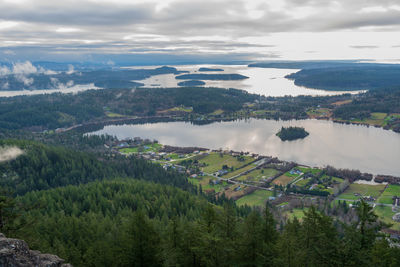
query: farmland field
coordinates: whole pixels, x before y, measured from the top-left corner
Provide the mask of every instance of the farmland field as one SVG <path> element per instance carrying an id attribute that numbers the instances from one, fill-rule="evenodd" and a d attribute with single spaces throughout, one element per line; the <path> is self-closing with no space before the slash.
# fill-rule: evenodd
<path id="1" fill-rule="evenodd" d="M 249 194 L 244 196 L 236 200 L 236 204 L 240 206 L 247 204 L 247 205 L 252 206 L 264 206 L 265 202 L 268 198 L 268 197 L 273 196 L 273 192 L 272 191 L 262 190 L 257 190 Z"/>
<path id="2" fill-rule="evenodd" d="M 385 206 L 377 206 L 374 208 L 374 212 L 378 215 L 380 220 L 387 223 L 394 224 L 389 228 L 400 231 L 400 223 L 393 220 L 392 217 L 396 212 L 393 212 L 391 207 Z"/>
<path id="3" fill-rule="evenodd" d="M 227 182 L 223 181 L 222 180 L 220 184 L 215 185 L 209 184 L 210 180 L 214 180 L 216 178 L 208 176 L 205 176 L 201 178 L 191 178 L 187 179 L 194 185 L 199 186 L 201 185 L 202 186 L 202 190 L 205 191 L 212 189 L 217 193 L 223 190 L 226 185 L 227 187 Z"/>
<path id="4" fill-rule="evenodd" d="M 285 174 L 281 176 L 280 176 L 273 181 L 274 184 L 285 186 L 291 182 L 295 177 L 286 176 L 286 174 Z"/>
<path id="5" fill-rule="evenodd" d="M 279 171 L 271 168 L 268 168 L 264 169 L 257 169 L 249 173 L 238 178 L 237 180 L 242 181 L 253 181 L 257 182 L 263 179 L 266 179 L 275 175 L 279 173 Z"/>
<path id="6" fill-rule="evenodd" d="M 234 167 L 236 169 L 241 167 L 249 163 L 254 160 L 253 158 L 246 156 L 244 156 L 245 160 L 240 162 L 237 158 L 230 155 L 224 154 L 220 155 L 220 153 L 211 153 L 205 157 L 200 159 L 199 160 L 200 163 L 204 163 L 208 166 L 202 168 L 204 172 L 211 173 L 221 170 L 223 165 L 227 165 L 230 169 L 230 167 Z"/>
<path id="7" fill-rule="evenodd" d="M 256 167 L 255 165 L 252 164 L 248 165 L 239 169 L 237 169 L 222 176 L 225 178 L 229 178 L 233 177 L 237 175 L 253 168 Z"/>
<path id="8" fill-rule="evenodd" d="M 359 199 L 359 196 L 355 196 L 354 194 L 357 193 L 361 195 L 362 196 L 371 196 L 375 198 L 379 197 L 384 189 L 386 185 L 377 185 L 359 184 L 353 183 L 341 194 L 337 197 L 340 199 L 344 199 L 355 200 Z"/>
<path id="9" fill-rule="evenodd" d="M 385 190 L 379 198 L 378 201 L 379 203 L 392 204 L 392 197 L 395 196 L 400 196 L 400 185 L 388 185 Z"/>

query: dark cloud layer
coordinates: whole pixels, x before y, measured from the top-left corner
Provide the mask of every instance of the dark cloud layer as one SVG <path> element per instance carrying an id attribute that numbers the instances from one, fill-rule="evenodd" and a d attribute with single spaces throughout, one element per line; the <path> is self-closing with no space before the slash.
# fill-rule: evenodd
<path id="1" fill-rule="evenodd" d="M 30 51 L 23 51 L 22 47 L 35 47 L 35 53 L 59 54 L 66 53 L 78 55 L 85 54 L 116 54 L 147 53 L 198 54 L 207 53 L 224 54 L 228 53 L 245 54 L 252 49 L 263 50 L 264 57 L 276 57 L 280 54 L 274 49 L 277 44 L 271 43 L 262 44 L 243 41 L 238 39 L 249 37 L 268 36 L 274 33 L 344 31 L 363 31 L 367 29 L 374 31 L 389 31 L 398 32 L 400 27 L 400 3 L 396 0 L 354 0 L 350 1 L 340 0 L 277 0 L 271 1 L 247 0 L 156 0 L 152 1 L 104 0 L 65 0 L 61 1 L 47 0 L 0 0 L 0 60 L 15 58 L 22 52 L 29 55 Z M 351 48 L 375 48 L 368 46 L 354 44 Z"/>

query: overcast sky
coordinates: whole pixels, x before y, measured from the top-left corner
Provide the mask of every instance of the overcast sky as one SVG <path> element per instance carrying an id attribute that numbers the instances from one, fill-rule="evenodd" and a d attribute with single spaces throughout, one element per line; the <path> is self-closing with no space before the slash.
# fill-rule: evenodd
<path id="1" fill-rule="evenodd" d="M 0 61 L 27 60 L 90 60 L 94 58 L 110 61 L 130 55 L 142 57 L 149 55 L 157 55 L 164 59 L 173 56 L 194 56 L 237 60 L 298 59 L 375 59 L 391 61 L 400 59 L 400 0 L 272 0 L 266 1 L 254 0 L 74 0 L 0 0 Z"/>

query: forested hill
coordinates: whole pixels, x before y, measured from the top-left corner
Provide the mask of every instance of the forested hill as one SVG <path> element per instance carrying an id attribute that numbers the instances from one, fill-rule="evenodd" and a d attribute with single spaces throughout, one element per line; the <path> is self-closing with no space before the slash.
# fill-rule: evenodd
<path id="1" fill-rule="evenodd" d="M 286 76 L 286 78 L 293 79 L 296 85 L 318 89 L 339 91 L 354 90 L 365 90 L 386 88 L 396 86 L 400 86 L 400 65 L 381 65 L 371 64 L 355 65 L 349 64 L 351 65 L 339 67 L 307 69 L 303 69 L 295 73 Z"/>
<path id="2" fill-rule="evenodd" d="M 157 112 L 180 106 L 192 107 L 194 112 L 201 114 L 207 114 L 219 109 L 228 112 L 238 111 L 242 108 L 244 103 L 256 100 L 260 96 L 247 93 L 246 91 L 233 89 L 186 87 L 184 88 L 158 88 L 129 90 L 125 89 L 105 90 L 90 90 L 75 95 L 69 94 L 60 94 L 24 96 L 9 98 L 0 98 L 0 128 L 7 129 L 33 129 L 37 130 L 52 129 L 69 126 L 85 122 L 107 118 L 106 113 L 110 111 L 125 116 L 154 116 Z"/>
<path id="3" fill-rule="evenodd" d="M 137 179 L 141 179 L 175 186 L 186 189 L 192 188 L 184 176 L 172 171 L 165 171 L 161 166 L 153 164 L 147 161 L 133 157 L 116 156 L 108 158 L 104 155 L 97 155 L 89 153 L 76 151 L 62 147 L 50 146 L 35 142 L 19 140 L 0 140 L 0 148 L 19 148 L 23 152 L 16 159 L 7 161 L 0 162 L 0 188 L 8 190 L 18 195 L 22 195 L 29 191 L 42 190 L 69 185 L 75 185 L 87 183 L 91 181 L 121 177 L 127 177 Z"/>
<path id="4" fill-rule="evenodd" d="M 46 203 L 45 208 L 35 208 L 24 214 L 24 219 L 35 223 L 19 233 L 19 237 L 27 239 L 33 248 L 57 254 L 76 266 L 400 266 L 400 249 L 391 246 L 388 240 L 379 238 L 380 225 L 368 204 L 363 201 L 357 211 L 357 217 L 352 225 L 344 225 L 312 207 L 307 211 L 301 221 L 295 219 L 279 226 L 269 209 L 241 215 L 233 205 L 227 203 L 222 207 L 209 204 L 202 198 L 176 188 L 140 181 L 115 180 L 98 182 L 31 193 L 16 199 L 26 207 L 36 203 Z"/>

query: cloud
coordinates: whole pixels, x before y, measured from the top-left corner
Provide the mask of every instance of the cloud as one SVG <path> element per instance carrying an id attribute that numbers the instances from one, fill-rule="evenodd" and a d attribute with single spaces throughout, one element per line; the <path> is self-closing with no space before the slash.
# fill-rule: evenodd
<path id="1" fill-rule="evenodd" d="M 56 58 L 65 55 L 82 60 L 89 60 L 95 54 L 107 54 L 111 55 L 136 53 L 205 54 L 211 53 L 218 54 L 236 53 L 245 54 L 280 54 L 279 44 L 266 41 L 265 44 L 245 42 L 241 39 L 263 36 L 267 39 L 278 33 L 369 31 L 375 32 L 388 31 L 395 33 L 400 31 L 400 7 L 397 0 L 354 0 L 350 1 L 340 0 L 276 0 L 272 1 L 258 0 L 143 0 L 139 1 L 117 0 L 67 0 L 63 1 L 43 0 L 25 0 L 23 4 L 16 1 L 0 1 L 0 10 L 8 10 L 0 15 L 0 32 L 0 48 L 4 51 L 12 49 L 15 53 L 6 56 L 13 58 L 20 56 L 16 47 L 37 47 L 39 52 Z M 27 57 L 40 56 L 28 51 L 24 51 Z M 353 46 L 366 46 L 362 42 Z"/>
<path id="2" fill-rule="evenodd" d="M 379 48 L 379 46 L 371 45 L 351 45 L 353 46 L 348 46 L 355 49 L 374 49 Z"/>
<path id="3" fill-rule="evenodd" d="M 0 76 L 2 76 L 9 75 L 11 72 L 11 70 L 6 66 L 0 66 Z"/>
<path id="4" fill-rule="evenodd" d="M 52 86 L 51 90 L 52 89 L 66 89 L 74 86 L 74 81 L 71 80 L 64 84 L 65 83 L 58 82 L 60 81 L 56 78 L 52 77 L 50 79 Z"/>
<path id="5" fill-rule="evenodd" d="M 13 64 L 13 74 L 19 74 L 24 75 L 36 73 L 38 72 L 38 70 L 30 61 L 26 61 L 21 63 L 20 62 Z"/>
<path id="6" fill-rule="evenodd" d="M 19 148 L 15 146 L 7 146 L 5 147 L 0 147 L 0 162 L 9 161 L 15 159 L 19 156 L 25 153 L 24 152 L 24 151 Z"/>
<path id="7" fill-rule="evenodd" d="M 75 72 L 74 67 L 74 66 L 70 64 L 69 66 L 68 64 L 68 71 L 66 71 L 66 74 L 70 75 L 74 73 Z"/>
<path id="8" fill-rule="evenodd" d="M 2 88 L 0 89 L 7 90 L 9 89 L 9 84 L 10 83 L 6 82 L 2 84 L 1 85 L 0 87 Z"/>

